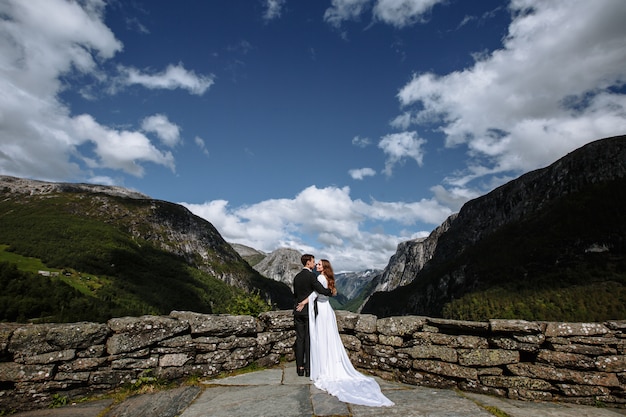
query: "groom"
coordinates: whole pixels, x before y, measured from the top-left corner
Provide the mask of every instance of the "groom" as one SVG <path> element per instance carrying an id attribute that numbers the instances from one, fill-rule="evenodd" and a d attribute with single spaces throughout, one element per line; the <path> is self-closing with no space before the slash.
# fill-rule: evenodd
<path id="1" fill-rule="evenodd" d="M 298 303 L 307 298 L 313 291 L 328 296 L 332 296 L 336 295 L 336 291 L 334 292 L 329 289 L 324 288 L 313 271 L 315 264 L 315 259 L 313 255 L 309 254 L 305 254 L 301 256 L 301 262 L 304 267 L 294 278 L 293 285 L 295 302 L 294 303 L 294 322 L 296 334 L 295 349 L 297 372 L 299 376 L 310 376 L 310 344 L 309 331 L 308 304 L 300 311 L 295 310 Z"/>

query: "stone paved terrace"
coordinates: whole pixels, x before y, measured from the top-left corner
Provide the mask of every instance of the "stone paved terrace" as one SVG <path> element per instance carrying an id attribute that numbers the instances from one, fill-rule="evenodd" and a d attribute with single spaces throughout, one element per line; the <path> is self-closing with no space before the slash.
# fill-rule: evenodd
<path id="1" fill-rule="evenodd" d="M 380 318 L 370 315 L 337 311 L 337 323 L 344 344 L 353 363 L 360 370 L 395 384 L 406 384 L 418 392 L 423 387 L 451 390 L 445 392 L 492 395 L 503 399 L 592 406 L 599 404 L 614 407 L 626 407 L 626 320 L 594 323 L 531 322 L 520 320 L 490 320 L 486 322 L 472 322 L 413 316 Z M 254 364 L 263 368 L 273 368 L 285 360 L 293 360 L 294 335 L 292 311 L 273 311 L 254 316 L 214 315 L 175 311 L 166 316 L 116 317 L 105 323 L 58 323 L 34 324 L 0 323 L 0 415 L 47 408 L 59 398 L 72 400 L 107 392 L 153 375 L 163 381 L 183 381 L 189 378 L 210 379 Z"/>
<path id="2" fill-rule="evenodd" d="M 296 376 L 295 363 L 291 362 L 268 369 L 220 379 L 205 380 L 200 386 L 187 386 L 155 393 L 134 396 L 119 404 L 113 404 L 111 400 L 101 400 L 58 408 L 32 411 L 15 414 L 15 417 L 207 417 L 293 417 L 310 416 L 359 417 L 382 416 L 423 417 L 493 417 L 491 410 L 497 410 L 511 417 L 618 417 L 626 415 L 626 409 L 602 408 L 566 403 L 521 401 L 443 389 L 420 387 L 377 379 L 384 393 L 396 403 L 393 407 L 375 408 L 342 403 L 335 398 L 315 388 L 308 378 Z"/>

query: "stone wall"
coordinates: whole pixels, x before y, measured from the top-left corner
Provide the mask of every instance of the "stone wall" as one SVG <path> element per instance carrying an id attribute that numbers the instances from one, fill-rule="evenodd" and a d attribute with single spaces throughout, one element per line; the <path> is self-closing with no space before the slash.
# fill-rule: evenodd
<path id="1" fill-rule="evenodd" d="M 378 319 L 374 316 L 337 311 L 338 323 L 342 339 L 355 366 L 368 373 L 410 384 L 458 389 L 524 400 L 553 400 L 626 407 L 626 321 L 582 323 L 530 322 L 518 320 L 491 320 L 487 322 L 469 322 L 411 316 Z M 77 398 L 108 391 L 147 375 L 169 380 L 185 379 L 190 376 L 209 377 L 244 367 L 254 362 L 262 366 L 278 364 L 282 357 L 292 361 L 295 336 L 291 311 L 266 312 L 257 318 L 249 316 L 212 315 L 176 311 L 167 316 L 128 317 L 112 319 L 106 323 L 36 324 L 0 323 L 0 415 L 16 410 L 47 407 L 57 397 Z"/>

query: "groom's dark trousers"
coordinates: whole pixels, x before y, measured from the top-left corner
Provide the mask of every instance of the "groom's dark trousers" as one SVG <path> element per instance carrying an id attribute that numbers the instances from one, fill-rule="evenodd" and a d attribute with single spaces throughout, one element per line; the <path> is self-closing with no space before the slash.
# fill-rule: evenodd
<path id="1" fill-rule="evenodd" d="M 306 304 L 303 310 L 299 312 L 295 309 L 298 303 L 302 301 L 306 298 L 314 291 L 327 296 L 332 296 L 332 291 L 323 287 L 323 286 L 317 279 L 317 275 L 304 267 L 294 278 L 293 289 L 294 287 L 294 325 L 296 333 L 296 339 L 294 347 L 298 372 L 304 368 L 308 374 L 310 370 L 310 342 L 308 320 L 308 304 Z"/>

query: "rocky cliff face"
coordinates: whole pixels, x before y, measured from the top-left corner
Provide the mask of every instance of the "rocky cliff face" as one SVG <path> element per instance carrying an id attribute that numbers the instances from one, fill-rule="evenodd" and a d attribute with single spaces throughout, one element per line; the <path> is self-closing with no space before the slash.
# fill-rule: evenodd
<path id="1" fill-rule="evenodd" d="M 358 310 L 360 311 L 367 303 L 372 294 L 379 292 L 388 292 L 402 286 L 410 284 L 425 265 L 433 256 L 440 236 L 448 230 L 452 222 L 456 217 L 455 213 L 446 219 L 442 224 L 432 231 L 428 237 L 401 242 L 398 246 L 395 254 L 391 257 L 389 262 L 384 271 L 373 278 L 372 283 L 369 287 L 364 302 Z"/>
<path id="2" fill-rule="evenodd" d="M 254 269 L 266 277 L 283 283 L 287 285 L 293 290 L 293 280 L 296 274 L 301 271 L 303 267 L 301 261 L 302 254 L 297 250 L 286 248 L 279 248 L 268 255 L 261 261 L 254 266 Z"/>
<path id="3" fill-rule="evenodd" d="M 377 286 L 378 291 L 393 290 L 387 294 L 380 292 L 374 294 L 360 311 L 383 315 L 406 314 L 414 313 L 439 316 L 445 303 L 481 286 L 481 276 L 476 271 L 475 262 L 468 253 L 477 252 L 477 245 L 484 245 L 494 235 L 529 222 L 536 222 L 556 211 L 555 204 L 572 206 L 577 210 L 564 210 L 561 216 L 564 225 L 552 227 L 560 232 L 573 232 L 566 229 L 598 221 L 597 217 L 603 217 L 602 221 L 610 223 L 615 219 L 615 230 L 601 230 L 605 226 L 599 226 L 586 234 L 564 236 L 561 242 L 551 243 L 561 248 L 549 248 L 557 253 L 572 254 L 566 261 L 571 263 L 575 254 L 590 252 L 589 248 L 610 248 L 614 255 L 624 257 L 624 239 L 620 223 L 626 204 L 612 193 L 602 194 L 602 187 L 621 190 L 618 182 L 626 179 L 626 135 L 593 142 L 567 155 L 548 167 L 530 172 L 464 205 L 456 216 L 452 216 L 425 240 L 409 241 L 399 245 L 397 253 L 392 257 Z M 586 201 L 580 194 L 600 189 L 597 195 L 615 202 L 603 204 L 608 208 L 601 213 L 597 201 Z M 537 241 L 555 241 L 554 233 L 541 228 L 534 231 Z M 506 250 L 510 253 L 522 252 L 510 241 L 494 249 Z M 539 269 L 552 270 L 566 259 L 559 259 L 557 254 L 557 259 L 553 259 Z M 544 248 L 538 247 L 534 252 L 541 252 Z"/>
<path id="4" fill-rule="evenodd" d="M 355 272 L 337 273 L 335 276 L 338 295 L 343 297 L 348 300 L 351 300 L 359 296 L 362 290 L 366 287 L 377 277 L 381 274 L 381 271 L 377 269 L 371 269 L 369 270 Z"/>
<path id="5" fill-rule="evenodd" d="M 395 254 L 391 257 L 387 266 L 384 270 L 374 291 L 390 291 L 402 286 L 406 285 L 412 282 L 416 275 L 433 256 L 439 239 L 443 233 L 447 231 L 457 215 L 453 214 L 439 226 L 431 232 L 429 236 L 425 238 L 420 238 L 400 243 Z"/>

